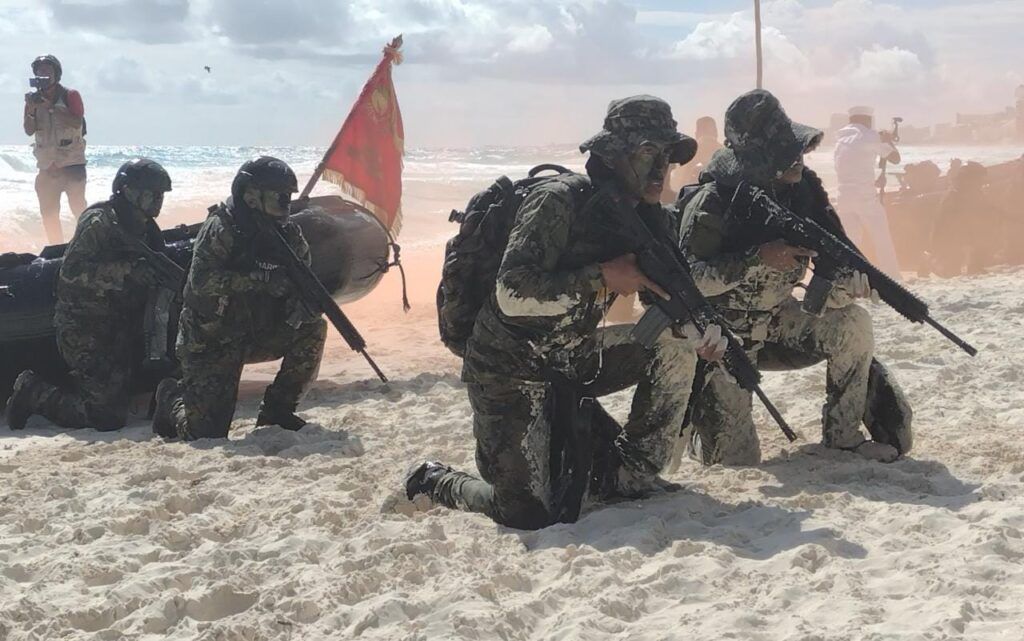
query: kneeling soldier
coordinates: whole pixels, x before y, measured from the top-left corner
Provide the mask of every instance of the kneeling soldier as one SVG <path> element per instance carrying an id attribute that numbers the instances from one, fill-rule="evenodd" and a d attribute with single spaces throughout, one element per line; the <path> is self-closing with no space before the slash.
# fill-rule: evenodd
<path id="1" fill-rule="evenodd" d="M 285 162 L 271 157 L 262 157 L 244 163 L 233 181 L 230 200 L 211 211 L 196 240 L 184 296 L 177 347 L 182 369 L 182 380 L 164 379 L 158 388 L 153 431 L 166 438 L 226 438 L 234 414 L 243 364 L 283 358 L 280 370 L 264 395 L 256 424 L 276 424 L 288 430 L 299 430 L 306 422 L 294 413 L 298 403 L 317 374 L 325 344 L 326 322 L 310 312 L 298 296 L 276 245 L 260 229 L 258 217 L 266 217 L 279 226 L 293 252 L 308 265 L 310 249 L 297 224 L 288 220 L 290 199 L 297 190 L 296 176 Z"/>

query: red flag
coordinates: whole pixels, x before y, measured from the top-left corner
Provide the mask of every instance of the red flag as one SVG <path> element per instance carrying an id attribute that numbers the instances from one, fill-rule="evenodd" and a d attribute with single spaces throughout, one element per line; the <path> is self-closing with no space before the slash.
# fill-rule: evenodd
<path id="1" fill-rule="evenodd" d="M 402 119 L 392 79 L 392 64 L 400 64 L 402 37 L 398 36 L 384 50 L 384 56 L 365 85 L 324 159 L 323 176 L 372 212 L 396 237 L 401 225 L 402 172 L 404 149 L 404 131 Z"/>

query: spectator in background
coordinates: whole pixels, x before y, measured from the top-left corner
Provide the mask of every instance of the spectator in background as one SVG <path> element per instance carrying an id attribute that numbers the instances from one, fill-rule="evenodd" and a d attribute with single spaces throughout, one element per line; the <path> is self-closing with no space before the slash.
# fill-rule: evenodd
<path id="1" fill-rule="evenodd" d="M 717 124 L 714 118 L 710 116 L 702 116 L 696 121 L 695 130 L 695 138 L 698 144 L 697 152 L 693 159 L 684 165 L 675 166 L 666 182 L 663 203 L 675 203 L 682 188 L 687 185 L 697 183 L 700 172 L 704 169 L 713 154 L 724 145 L 718 140 L 718 133 Z"/>
<path id="2" fill-rule="evenodd" d="M 873 108 L 864 106 L 858 106 L 849 109 L 849 124 L 838 131 L 834 156 L 838 185 L 837 209 L 847 234 L 861 250 L 867 252 L 867 244 L 873 248 L 873 255 L 878 267 L 896 280 L 900 279 L 899 266 L 885 210 L 880 200 L 878 191 L 879 181 L 874 173 L 881 157 L 890 163 L 900 164 L 901 156 L 892 143 L 892 135 L 888 132 L 878 132 L 873 127 Z"/>
<path id="3" fill-rule="evenodd" d="M 36 90 L 26 94 L 24 112 L 24 132 L 35 138 L 34 151 L 39 171 L 35 183 L 44 228 L 50 245 L 64 242 L 60 222 L 60 195 L 66 193 L 72 214 L 77 218 L 87 206 L 85 197 L 86 175 L 85 140 L 86 128 L 83 102 L 79 92 L 61 85 L 62 67 L 55 55 L 44 55 L 35 59 L 31 65 L 34 77 L 31 82 Z"/>

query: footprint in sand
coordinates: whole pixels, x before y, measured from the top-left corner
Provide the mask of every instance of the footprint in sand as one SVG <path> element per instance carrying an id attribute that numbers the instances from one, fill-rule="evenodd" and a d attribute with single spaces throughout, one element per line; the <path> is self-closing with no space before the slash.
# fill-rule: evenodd
<path id="1" fill-rule="evenodd" d="M 214 621 L 241 613 L 253 606 L 257 599 L 257 595 L 235 591 L 232 587 L 225 585 L 218 585 L 197 599 L 191 599 L 186 602 L 185 609 L 187 616 L 198 621 Z"/>

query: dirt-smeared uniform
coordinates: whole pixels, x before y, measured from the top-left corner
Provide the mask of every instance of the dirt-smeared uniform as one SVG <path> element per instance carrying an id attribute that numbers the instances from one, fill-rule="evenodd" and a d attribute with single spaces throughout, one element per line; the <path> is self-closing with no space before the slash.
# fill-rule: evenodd
<path id="1" fill-rule="evenodd" d="M 822 414 L 822 441 L 827 447 L 854 448 L 866 441 L 859 430 L 864 416 L 874 344 L 870 315 L 837 286 L 822 317 L 805 314 L 791 293 L 807 272 L 808 258 L 799 258 L 796 268 L 778 270 L 761 262 L 758 251 L 763 244 L 780 239 L 780 235 L 731 212 L 734 190 L 744 181 L 763 187 L 775 199 L 798 214 L 831 227 L 841 226 L 819 178 L 806 167 L 799 182 L 789 185 L 774 180 L 796 162 L 821 132 L 790 122 L 773 96 L 760 90 L 740 96 L 727 113 L 726 134 L 732 145 L 716 153 L 702 177 L 703 188 L 682 207 L 680 244 L 704 293 L 743 342 L 755 364 L 762 349 L 801 356 L 791 363 L 827 362 L 826 398 Z M 760 446 L 751 414 L 751 396 L 716 367 L 710 371 L 692 412 L 693 446 L 703 463 L 754 464 L 760 462 Z"/>
<path id="2" fill-rule="evenodd" d="M 515 527 L 534 529 L 553 523 L 551 473 L 549 465 L 553 395 L 549 371 L 578 382 L 591 382 L 588 395 L 599 396 L 637 385 L 630 416 L 619 437 L 659 470 L 669 462 L 688 400 L 696 358 L 689 342 L 666 331 L 651 351 L 632 341 L 629 324 L 597 329 L 611 298 L 604 288 L 598 264 L 627 252 L 629 248 L 612 231 L 619 227 L 613 211 L 579 201 L 581 195 L 559 178 L 537 187 L 520 207 L 498 275 L 496 290 L 478 316 L 467 350 L 463 372 L 473 410 L 478 464 L 483 480 L 458 472 L 448 472 L 437 484 L 431 496 L 445 505 L 488 514 L 498 522 Z M 667 211 L 660 206 L 640 205 L 640 212 L 660 228 L 671 229 Z M 633 471 L 629 471 L 620 473 L 620 481 L 627 483 Z"/>

